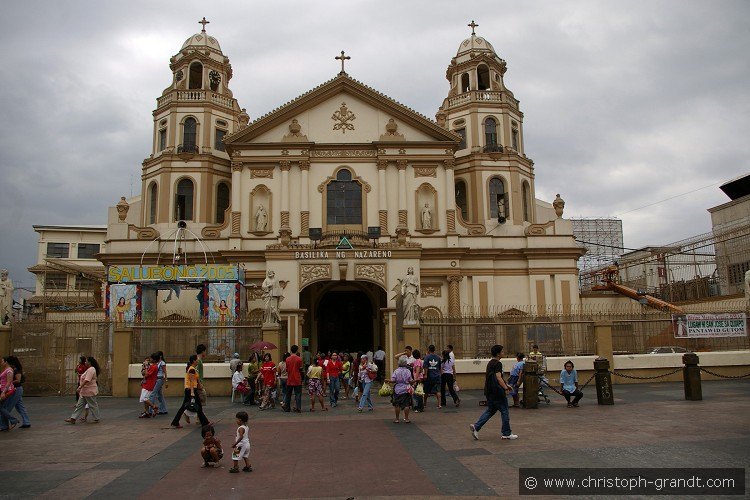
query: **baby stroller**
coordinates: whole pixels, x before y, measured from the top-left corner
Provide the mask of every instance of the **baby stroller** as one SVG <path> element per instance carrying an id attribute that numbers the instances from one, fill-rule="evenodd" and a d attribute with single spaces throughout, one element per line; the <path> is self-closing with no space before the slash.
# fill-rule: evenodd
<path id="1" fill-rule="evenodd" d="M 551 402 L 545 391 L 546 388 L 549 381 L 545 375 L 546 369 L 546 356 L 542 355 L 530 355 L 529 359 L 538 362 L 537 374 L 539 378 L 539 387 L 537 395 L 539 401 L 544 400 L 548 406 Z"/>

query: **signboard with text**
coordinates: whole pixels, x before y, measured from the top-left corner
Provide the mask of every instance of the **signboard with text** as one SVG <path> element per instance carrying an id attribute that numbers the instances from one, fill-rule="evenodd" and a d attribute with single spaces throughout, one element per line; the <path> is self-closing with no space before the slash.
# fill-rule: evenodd
<path id="1" fill-rule="evenodd" d="M 142 265 L 109 266 L 107 272 L 108 283 L 162 282 L 179 281 L 187 281 L 198 282 L 211 281 L 244 282 L 244 274 L 237 265 L 213 264 L 193 264 L 189 265 Z"/>
<path id="2" fill-rule="evenodd" d="M 747 316 L 743 313 L 725 313 L 723 314 L 694 314 L 672 315 L 672 319 L 675 338 L 699 338 L 722 337 L 742 337 L 747 335 Z"/>

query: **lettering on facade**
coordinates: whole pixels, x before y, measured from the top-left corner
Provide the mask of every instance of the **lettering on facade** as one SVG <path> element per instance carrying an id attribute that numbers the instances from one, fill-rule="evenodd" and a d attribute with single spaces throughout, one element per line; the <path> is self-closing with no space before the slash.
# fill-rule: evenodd
<path id="1" fill-rule="evenodd" d="M 294 260 L 314 260 L 334 258 L 337 259 L 388 259 L 392 258 L 392 250 L 356 250 L 344 251 L 338 250 L 334 252 L 330 252 L 325 250 L 314 250 L 312 251 L 294 251 Z"/>

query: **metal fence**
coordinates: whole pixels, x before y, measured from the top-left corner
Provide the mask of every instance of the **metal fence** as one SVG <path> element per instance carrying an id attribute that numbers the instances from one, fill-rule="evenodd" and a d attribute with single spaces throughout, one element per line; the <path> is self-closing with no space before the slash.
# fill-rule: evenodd
<path id="1" fill-rule="evenodd" d="M 195 349 L 198 344 L 205 344 L 207 348 L 206 362 L 222 362 L 231 358 L 236 351 L 243 360 L 250 356 L 250 344 L 262 340 L 261 319 L 250 318 L 234 322 L 230 325 L 211 325 L 204 321 L 157 321 L 133 325 L 131 362 L 139 363 L 156 351 L 163 351 L 168 362 L 185 361 L 190 355 L 195 353 Z M 282 331 L 282 339 L 286 338 Z"/>
<path id="2" fill-rule="evenodd" d="M 92 356 L 96 359 L 101 369 L 98 379 L 99 393 L 103 395 L 111 395 L 112 329 L 111 323 L 102 321 L 25 321 L 12 324 L 11 343 L 11 351 L 22 363 L 26 378 L 25 393 L 29 395 L 74 395 L 78 384 L 78 376 L 75 371 L 80 355 Z"/>
<path id="3" fill-rule="evenodd" d="M 750 349 L 750 338 L 747 333 L 743 337 L 675 338 L 675 325 L 670 314 L 656 310 L 646 309 L 633 311 L 628 308 L 602 309 L 577 307 L 538 309 L 526 306 L 507 308 L 502 312 L 485 312 L 476 315 L 472 310 L 463 310 L 461 317 L 426 316 L 421 319 L 423 346 L 434 344 L 439 350 L 450 344 L 458 358 L 469 359 L 489 356 L 490 347 L 495 344 L 503 345 L 506 355 L 511 356 L 517 352 L 528 353 L 533 344 L 538 344 L 541 351 L 550 356 L 571 356 L 596 354 L 593 325 L 597 322 L 611 322 L 614 354 L 641 354 L 651 352 L 661 347 L 675 347 L 697 352 L 706 351 L 729 351 Z M 743 312 L 741 307 L 726 309 L 710 308 L 710 313 L 727 312 Z"/>

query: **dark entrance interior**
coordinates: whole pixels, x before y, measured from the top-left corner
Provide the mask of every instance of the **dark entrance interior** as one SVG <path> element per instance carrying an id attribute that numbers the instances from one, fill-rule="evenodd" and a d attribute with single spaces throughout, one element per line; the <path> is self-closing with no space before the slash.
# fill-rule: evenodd
<path id="1" fill-rule="evenodd" d="M 320 300 L 317 312 L 318 349 L 324 352 L 331 350 L 345 350 L 345 352 L 364 351 L 372 349 L 373 329 L 373 312 L 370 298 L 364 292 L 356 290 L 349 291 L 328 291 Z"/>

